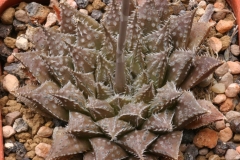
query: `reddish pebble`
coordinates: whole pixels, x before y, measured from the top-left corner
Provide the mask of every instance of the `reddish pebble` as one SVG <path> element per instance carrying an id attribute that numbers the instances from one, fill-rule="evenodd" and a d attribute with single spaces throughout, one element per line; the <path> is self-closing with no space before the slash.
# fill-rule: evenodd
<path id="1" fill-rule="evenodd" d="M 227 88 L 225 92 L 226 96 L 229 97 L 233 98 L 237 96 L 237 95 L 240 91 L 240 87 L 239 84 L 235 83 L 231 83 L 233 84 L 230 84 Z"/>
<path id="2" fill-rule="evenodd" d="M 219 104 L 225 101 L 226 99 L 226 95 L 224 94 L 219 94 L 213 99 L 213 103 L 218 104 Z"/>
<path id="3" fill-rule="evenodd" d="M 218 136 L 217 132 L 213 130 L 208 128 L 205 128 L 201 130 L 195 135 L 193 142 L 196 146 L 200 148 L 204 147 L 213 148 L 217 145 Z"/>
<path id="4" fill-rule="evenodd" d="M 219 77 L 221 77 L 227 73 L 229 69 L 229 67 L 227 63 L 225 62 L 215 70 L 215 74 Z"/>
<path id="5" fill-rule="evenodd" d="M 220 111 L 225 112 L 227 112 L 231 110 L 232 108 L 233 110 L 233 99 L 231 98 L 227 98 L 226 101 L 224 101 L 223 105 L 222 103 L 220 107 Z"/>
<path id="6" fill-rule="evenodd" d="M 217 24 L 216 26 L 216 30 L 221 33 L 224 33 L 230 30 L 230 28 L 231 30 L 234 24 L 233 21 L 220 20 Z"/>
<path id="7" fill-rule="evenodd" d="M 233 134 L 232 129 L 231 131 L 230 127 L 226 127 L 226 128 L 220 131 L 219 134 L 219 139 L 224 142 L 226 142 L 230 140 L 232 138 Z"/>
<path id="8" fill-rule="evenodd" d="M 46 158 L 51 148 L 51 145 L 44 143 L 40 143 L 35 147 L 35 151 L 36 155 L 40 156 L 41 157 Z"/>
<path id="9" fill-rule="evenodd" d="M 240 152 L 240 146 L 238 146 L 237 148 L 236 146 L 236 150 L 239 154 Z"/>

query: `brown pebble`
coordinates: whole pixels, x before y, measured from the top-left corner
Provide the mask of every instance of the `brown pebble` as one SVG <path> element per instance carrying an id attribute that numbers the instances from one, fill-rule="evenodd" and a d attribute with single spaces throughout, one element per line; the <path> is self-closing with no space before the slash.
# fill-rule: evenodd
<path id="1" fill-rule="evenodd" d="M 216 53 L 218 53 L 222 48 L 222 43 L 220 39 L 215 37 L 212 37 L 208 39 L 208 42 L 211 49 Z"/>
<path id="2" fill-rule="evenodd" d="M 231 83 L 233 84 L 230 84 L 227 88 L 225 92 L 226 96 L 229 97 L 233 98 L 237 96 L 237 95 L 240 91 L 240 87 L 239 84 L 235 83 Z"/>
<path id="3" fill-rule="evenodd" d="M 229 69 L 229 67 L 227 63 L 225 62 L 215 70 L 215 74 L 219 77 L 221 77 L 227 73 Z"/>
<path id="4" fill-rule="evenodd" d="M 205 129 L 200 130 L 194 137 L 193 143 L 198 147 L 200 148 L 204 147 L 213 148 L 217 145 L 218 136 L 217 132 L 213 130 L 208 128 L 203 128 Z"/>
<path id="5" fill-rule="evenodd" d="M 224 100 L 224 103 L 220 105 L 220 111 L 225 112 L 227 112 L 231 110 L 232 108 L 233 110 L 233 99 L 231 98 L 227 98 L 225 102 Z"/>
<path id="6" fill-rule="evenodd" d="M 222 50 L 221 48 L 222 51 L 227 49 L 230 45 L 231 41 L 231 37 L 227 35 L 224 36 L 220 38 L 220 39 L 222 43 Z"/>
<path id="7" fill-rule="evenodd" d="M 51 145 L 44 143 L 40 143 L 35 147 L 35 151 L 36 155 L 40 156 L 41 157 L 46 158 L 51 148 Z"/>

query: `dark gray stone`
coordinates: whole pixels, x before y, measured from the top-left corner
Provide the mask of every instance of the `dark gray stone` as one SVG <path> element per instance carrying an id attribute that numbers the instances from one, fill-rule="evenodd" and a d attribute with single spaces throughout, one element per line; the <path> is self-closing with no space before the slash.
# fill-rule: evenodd
<path id="1" fill-rule="evenodd" d="M 198 150 L 196 146 L 192 144 L 190 146 L 189 144 L 184 154 L 184 160 L 195 160 L 197 155 L 198 155 Z"/>
<path id="2" fill-rule="evenodd" d="M 0 60 L 5 61 L 6 61 L 7 57 L 11 55 L 12 53 L 12 49 L 8 48 L 0 38 Z"/>
<path id="3" fill-rule="evenodd" d="M 11 32 L 13 27 L 11 26 L 13 25 L 9 25 L 1 24 L 0 22 L 0 38 L 5 38 L 10 35 Z"/>
<path id="4" fill-rule="evenodd" d="M 28 124 L 21 118 L 17 118 L 14 123 L 13 125 L 13 129 L 17 132 L 19 133 L 20 132 L 27 131 L 28 129 Z"/>
<path id="5" fill-rule="evenodd" d="M 86 8 L 89 3 L 89 0 L 75 0 L 75 2 L 76 2 L 79 9 L 83 9 Z"/>
<path id="6" fill-rule="evenodd" d="M 93 10 L 91 14 L 91 17 L 95 19 L 96 20 L 100 20 L 102 18 L 103 14 L 100 10 Z"/>
<path id="7" fill-rule="evenodd" d="M 42 5 L 38 3 L 34 2 L 32 2 L 28 4 L 25 8 L 27 12 L 30 17 L 36 15 L 37 11 L 38 13 L 39 7 L 40 9 Z"/>
<path id="8" fill-rule="evenodd" d="M 110 0 L 103 0 L 103 3 L 108 4 L 110 3 Z"/>
<path id="9" fill-rule="evenodd" d="M 26 24 L 15 19 L 14 18 L 13 24 L 15 31 L 19 31 L 27 29 L 26 28 Z"/>
<path id="10" fill-rule="evenodd" d="M 229 148 L 227 144 L 222 142 L 223 141 L 218 141 L 216 146 L 214 147 L 213 152 L 218 155 L 220 156 L 224 156 L 228 148 Z"/>
<path id="11" fill-rule="evenodd" d="M 233 119 L 230 123 L 230 127 L 233 132 L 239 134 L 240 132 L 240 117 L 239 117 L 235 119 Z"/>
<path id="12" fill-rule="evenodd" d="M 16 160 L 23 160 L 24 157 L 27 152 L 27 151 L 22 143 L 18 142 L 15 142 L 16 150 Z"/>

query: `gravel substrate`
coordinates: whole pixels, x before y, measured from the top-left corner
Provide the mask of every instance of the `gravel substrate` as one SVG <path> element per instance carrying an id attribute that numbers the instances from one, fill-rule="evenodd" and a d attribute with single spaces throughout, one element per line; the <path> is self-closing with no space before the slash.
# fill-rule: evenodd
<path id="1" fill-rule="evenodd" d="M 171 7 L 173 14 L 177 14 L 181 9 L 185 9 L 193 7 L 198 8 L 196 12 L 195 21 L 200 19 L 207 15 L 209 11 L 214 11 L 210 20 L 212 27 L 208 36 L 201 46 L 202 52 L 207 55 L 217 57 L 224 62 L 207 80 L 201 83 L 200 87 L 192 91 L 200 98 L 204 98 L 212 101 L 219 110 L 226 116 L 226 120 L 218 121 L 206 127 L 195 130 L 185 130 L 179 154 L 179 159 L 191 160 L 195 159 L 200 160 L 216 160 L 225 159 L 229 160 L 240 159 L 240 82 L 240 68 L 239 55 L 240 53 L 236 31 L 236 20 L 231 10 L 224 0 L 196 0 L 191 1 L 190 5 L 186 5 L 186 0 L 181 0 L 182 3 L 177 3 Z M 67 125 L 59 120 L 44 117 L 36 113 L 23 104 L 16 101 L 16 98 L 7 91 L 13 91 L 21 85 L 28 82 L 28 73 L 21 70 L 22 66 L 14 57 L 12 53 L 16 52 L 27 51 L 34 47 L 31 41 L 33 32 L 36 26 L 35 23 L 41 24 L 46 28 L 51 28 L 55 29 L 59 28 L 57 16 L 52 8 L 52 3 L 48 6 L 43 6 L 34 2 L 28 4 L 23 2 L 14 8 L 8 8 L 1 17 L 0 30 L 0 58 L 1 62 L 4 67 L 3 75 L 0 76 L 1 83 L 0 88 L 0 106 L 2 106 L 4 146 L 5 160 L 27 160 L 31 159 L 36 160 L 43 160 L 46 156 L 51 147 L 52 139 L 51 137 L 55 127 Z M 110 0 L 66 0 L 68 4 L 82 12 L 91 16 L 98 21 L 100 21 L 104 13 L 105 8 Z M 138 0 L 141 5 L 145 0 Z M 176 8 L 181 8 L 177 12 Z"/>

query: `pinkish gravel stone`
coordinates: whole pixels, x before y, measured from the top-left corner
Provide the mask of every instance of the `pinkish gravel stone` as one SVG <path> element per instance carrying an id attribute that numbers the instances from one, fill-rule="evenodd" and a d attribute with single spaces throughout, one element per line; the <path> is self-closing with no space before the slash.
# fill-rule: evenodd
<path id="1" fill-rule="evenodd" d="M 16 90 L 19 86 L 19 82 L 17 78 L 13 75 L 11 74 L 7 74 L 3 79 L 3 83 L 2 81 L 3 85 L 3 89 L 4 87 L 7 91 L 11 92 Z"/>
<path id="2" fill-rule="evenodd" d="M 236 160 L 240 158 L 240 155 L 236 150 L 232 149 L 228 149 L 225 155 L 225 159 L 228 160 Z"/>
<path id="3" fill-rule="evenodd" d="M 218 82 L 221 83 L 225 84 L 226 89 L 232 82 L 233 84 L 233 75 L 231 73 L 227 72 L 226 74 L 222 76 L 221 80 Z"/>
<path id="4" fill-rule="evenodd" d="M 225 62 L 215 70 L 215 74 L 219 77 L 221 77 L 227 73 L 229 69 L 229 67 L 227 63 Z"/>
<path id="5" fill-rule="evenodd" d="M 21 117 L 21 112 L 17 111 L 13 111 L 15 112 L 8 113 L 5 117 L 5 121 L 6 125 L 12 125 L 16 119 Z"/>
<path id="6" fill-rule="evenodd" d="M 219 132 L 219 139 L 224 142 L 226 142 L 230 140 L 232 138 L 233 134 L 233 133 L 230 127 L 227 127 L 223 129 Z"/>
<path id="7" fill-rule="evenodd" d="M 50 12 L 47 17 L 46 23 L 45 23 L 44 27 L 50 27 L 56 24 L 57 22 L 57 18 L 56 14 Z"/>
<path id="8" fill-rule="evenodd" d="M 35 151 L 36 155 L 40 156 L 41 157 L 46 158 L 51 148 L 51 145 L 44 143 L 40 143 L 35 147 Z"/>
<path id="9" fill-rule="evenodd" d="M 226 96 L 229 97 L 233 98 L 237 96 L 237 95 L 240 91 L 240 87 L 239 84 L 235 83 L 231 83 L 233 84 L 230 84 L 227 88 L 225 92 Z"/>
<path id="10" fill-rule="evenodd" d="M 218 104 L 223 103 L 226 99 L 226 95 L 224 94 L 218 94 L 215 98 L 214 96 L 213 103 Z"/>
<path id="11" fill-rule="evenodd" d="M 222 48 L 222 43 L 220 39 L 215 37 L 212 37 L 208 39 L 208 43 L 211 49 L 216 53 L 218 53 Z"/>
<path id="12" fill-rule="evenodd" d="M 230 50 L 233 55 L 238 56 L 240 55 L 240 52 L 239 45 L 237 45 L 233 44 L 232 46 L 231 44 Z"/>
<path id="13" fill-rule="evenodd" d="M 240 74 L 240 64 L 237 62 L 227 61 L 229 62 L 227 62 L 229 66 L 229 70 L 231 74 Z"/>
<path id="14" fill-rule="evenodd" d="M 10 126 L 6 125 L 8 126 L 3 126 L 2 128 L 3 136 L 4 138 L 8 138 L 15 134 L 16 133 L 12 126 Z"/>

